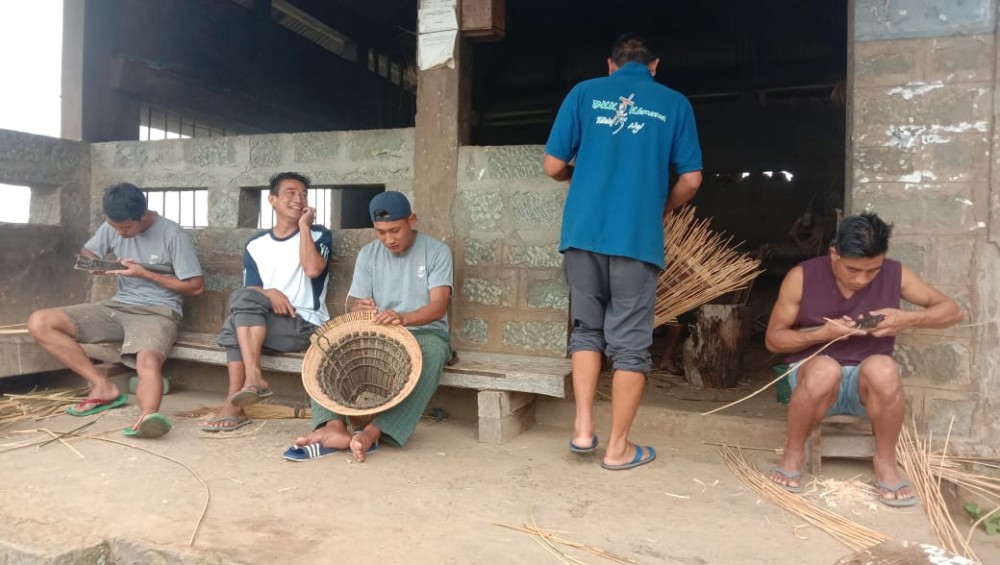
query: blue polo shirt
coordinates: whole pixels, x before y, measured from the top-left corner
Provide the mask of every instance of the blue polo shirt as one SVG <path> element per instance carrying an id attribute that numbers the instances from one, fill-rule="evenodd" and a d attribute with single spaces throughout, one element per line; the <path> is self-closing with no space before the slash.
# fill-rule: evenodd
<path id="1" fill-rule="evenodd" d="M 564 210 L 560 251 L 573 248 L 609 255 L 628 257 L 664 267 L 663 210 L 668 197 L 671 167 L 679 174 L 702 170 L 702 159 L 692 107 L 683 95 L 654 81 L 646 65 L 629 62 L 610 76 L 584 81 L 575 86 L 562 103 L 546 145 L 546 153 L 567 162 L 577 158 Z"/>

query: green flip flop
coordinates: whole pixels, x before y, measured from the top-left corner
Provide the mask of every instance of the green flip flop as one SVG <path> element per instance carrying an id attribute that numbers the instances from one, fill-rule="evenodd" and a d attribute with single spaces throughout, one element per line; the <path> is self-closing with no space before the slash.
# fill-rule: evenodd
<path id="1" fill-rule="evenodd" d="M 170 420 L 165 416 L 159 413 L 152 413 L 144 418 L 137 428 L 126 428 L 121 431 L 126 437 L 150 439 L 162 437 L 170 431 L 172 427 Z"/>
<path id="2" fill-rule="evenodd" d="M 75 405 L 67 407 L 65 411 L 69 414 L 74 416 L 81 417 L 93 415 L 107 410 L 124 406 L 127 402 L 127 395 L 121 393 L 117 398 L 109 400 L 99 399 L 87 399 Z M 78 408 L 84 406 L 92 406 L 84 411 Z"/>

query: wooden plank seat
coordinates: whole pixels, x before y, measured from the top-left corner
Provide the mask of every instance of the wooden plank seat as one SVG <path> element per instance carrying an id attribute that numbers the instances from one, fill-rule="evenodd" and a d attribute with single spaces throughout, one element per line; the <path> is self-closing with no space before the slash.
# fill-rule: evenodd
<path id="1" fill-rule="evenodd" d="M 566 359 L 495 353 L 460 351 L 443 372 L 439 386 L 478 390 L 479 441 L 486 443 L 504 444 L 535 423 L 535 395 L 565 398 L 571 386 L 570 376 L 570 361 Z M 181 332 L 168 357 L 174 359 L 216 365 L 226 365 L 225 351 L 215 344 L 216 334 Z M 303 353 L 269 353 L 261 356 L 262 369 L 296 374 L 301 372 Z"/>
<path id="2" fill-rule="evenodd" d="M 478 390 L 479 441 L 486 443 L 504 444 L 535 422 L 535 401 L 537 394 L 564 399 L 571 388 L 569 359 L 468 351 L 460 351 L 444 369 L 440 386 Z M 15 375 L 63 368 L 27 335 L 0 338 L 0 351 L 10 366 L 0 366 L 4 374 Z M 226 366 L 225 350 L 215 344 L 216 334 L 181 332 L 167 358 L 205 364 Z M 302 365 L 303 353 L 267 353 L 261 356 L 262 369 L 299 375 Z M 121 373 L 117 348 L 100 345 L 83 345 L 90 358 L 101 361 L 108 375 Z"/>

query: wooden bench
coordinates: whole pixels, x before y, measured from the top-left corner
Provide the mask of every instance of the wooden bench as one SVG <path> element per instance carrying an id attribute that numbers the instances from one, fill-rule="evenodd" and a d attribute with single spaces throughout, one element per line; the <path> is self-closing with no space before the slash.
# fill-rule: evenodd
<path id="1" fill-rule="evenodd" d="M 478 390 L 479 441 L 486 443 L 503 444 L 534 424 L 536 395 L 565 398 L 571 387 L 569 359 L 468 351 L 461 351 L 443 371 L 440 386 Z M 26 334 L 0 338 L 0 350 L 10 362 L 0 368 L 13 375 L 65 368 L 52 358 Z M 225 351 L 215 343 L 216 334 L 181 332 L 168 355 L 168 359 L 223 366 L 227 365 Z M 301 373 L 303 353 L 265 354 L 260 360 L 263 370 L 297 374 Z M 100 366 L 107 375 L 122 374 L 124 367 L 116 364 L 119 360 L 117 348 L 100 345 L 83 345 L 90 358 L 102 361 Z"/>
<path id="2" fill-rule="evenodd" d="M 811 474 L 819 476 L 822 472 L 822 458 L 847 458 L 870 459 L 874 456 L 874 437 L 871 430 L 871 424 L 869 420 L 849 415 L 835 415 L 824 418 L 820 425 L 812 432 L 807 442 L 807 465 Z"/>
<path id="3" fill-rule="evenodd" d="M 564 399 L 571 387 L 570 374 L 570 360 L 566 359 L 467 351 L 457 353 L 457 361 L 445 366 L 439 386 L 478 390 L 479 442 L 503 444 L 534 424 L 536 394 Z M 168 356 L 171 359 L 225 366 L 226 362 L 225 350 L 215 344 L 216 334 L 181 332 Z M 264 370 L 301 374 L 303 353 L 263 354 L 260 364 Z"/>

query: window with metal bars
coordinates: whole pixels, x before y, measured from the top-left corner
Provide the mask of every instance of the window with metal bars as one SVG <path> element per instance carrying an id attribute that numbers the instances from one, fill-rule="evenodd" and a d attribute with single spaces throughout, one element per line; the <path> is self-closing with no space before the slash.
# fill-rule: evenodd
<path id="1" fill-rule="evenodd" d="M 326 226 L 330 225 L 332 198 L 333 189 L 329 188 L 323 188 L 311 187 L 307 192 L 307 198 L 310 207 L 315 208 L 315 222 Z M 270 229 L 274 226 L 276 219 L 275 213 L 267 198 L 270 193 L 268 188 L 260 191 L 260 212 L 258 216 L 258 223 L 257 227 L 260 229 Z"/>
<path id="2" fill-rule="evenodd" d="M 177 189 L 151 189 L 143 191 L 147 200 L 147 208 L 157 212 L 162 216 L 178 223 L 181 227 L 191 229 L 208 228 L 208 190 L 203 188 L 179 188 Z"/>

